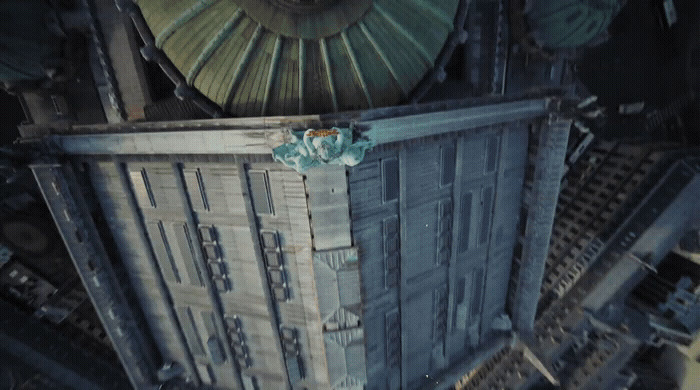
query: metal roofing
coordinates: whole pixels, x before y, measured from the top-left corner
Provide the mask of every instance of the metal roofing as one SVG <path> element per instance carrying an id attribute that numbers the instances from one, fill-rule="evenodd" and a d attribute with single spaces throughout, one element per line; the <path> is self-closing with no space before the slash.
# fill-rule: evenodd
<path id="1" fill-rule="evenodd" d="M 588 0 L 584 1 L 578 0 L 527 0 L 525 9 L 532 32 L 533 37 L 541 46 L 554 49 L 561 48 L 570 48 L 585 45 L 604 32 L 621 9 L 623 2 L 619 0 Z"/>
<path id="2" fill-rule="evenodd" d="M 187 83 L 229 113 L 238 116 L 281 115 L 304 113 L 320 113 L 394 105 L 408 96 L 437 62 L 456 25 L 463 22 L 461 7 L 463 0 L 422 0 L 304 1 L 278 0 L 272 1 L 234 0 L 135 0 L 154 39 L 155 46 L 163 51 Z"/>

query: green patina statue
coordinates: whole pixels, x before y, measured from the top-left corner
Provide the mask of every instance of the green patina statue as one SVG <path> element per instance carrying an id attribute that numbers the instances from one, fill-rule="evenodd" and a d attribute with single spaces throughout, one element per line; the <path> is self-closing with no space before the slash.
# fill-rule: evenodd
<path id="1" fill-rule="evenodd" d="M 273 157 L 279 161 L 301 173 L 310 168 L 327 164 L 355 166 L 363 160 L 366 151 L 375 145 L 372 141 L 353 141 L 351 129 L 342 129 L 334 127 L 327 130 L 318 130 L 310 129 L 303 132 L 296 132 L 293 136 L 293 142 L 282 145 L 273 150 Z"/>

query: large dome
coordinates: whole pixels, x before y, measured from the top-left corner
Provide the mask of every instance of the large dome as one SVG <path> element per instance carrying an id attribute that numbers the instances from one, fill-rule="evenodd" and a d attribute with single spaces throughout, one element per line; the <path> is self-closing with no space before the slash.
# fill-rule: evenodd
<path id="1" fill-rule="evenodd" d="M 284 115 L 333 112 L 394 105 L 406 98 L 433 67 L 455 26 L 455 21 L 461 0 L 135 0 L 155 40 L 156 47 L 162 50 L 190 86 L 195 88 L 229 114 L 239 116 Z"/>

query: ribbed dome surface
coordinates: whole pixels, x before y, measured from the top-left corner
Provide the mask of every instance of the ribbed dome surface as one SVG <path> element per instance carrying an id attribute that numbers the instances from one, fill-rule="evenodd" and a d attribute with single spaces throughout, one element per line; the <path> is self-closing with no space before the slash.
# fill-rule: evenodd
<path id="1" fill-rule="evenodd" d="M 155 39 L 156 46 L 164 52 L 185 78 L 187 82 L 230 114 L 239 116 L 284 115 L 331 112 L 394 105 L 409 94 L 434 64 L 452 30 L 460 0 L 157 0 L 136 0 L 137 4 Z"/>
<path id="2" fill-rule="evenodd" d="M 525 10 L 532 35 L 540 46 L 554 49 L 579 47 L 588 43 L 605 31 L 622 7 L 622 0 L 527 0 Z"/>

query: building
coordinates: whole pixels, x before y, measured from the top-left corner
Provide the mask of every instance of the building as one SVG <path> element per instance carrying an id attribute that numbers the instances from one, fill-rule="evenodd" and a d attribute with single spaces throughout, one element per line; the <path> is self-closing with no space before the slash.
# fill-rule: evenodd
<path id="1" fill-rule="evenodd" d="M 4 345 L 0 353 L 29 388 L 71 387 L 158 388 L 275 389 L 415 389 L 448 388 L 563 388 L 673 388 L 678 379 L 652 361 L 692 357 L 698 308 L 697 269 L 669 252 L 692 253 L 698 216 L 697 152 L 672 145 L 626 144 L 601 140 L 587 130 L 580 101 L 561 97 L 579 94 L 569 62 L 547 51 L 553 47 L 573 47 L 601 36 L 622 2 L 608 0 L 607 9 L 595 11 L 569 0 L 561 10 L 545 2 L 522 17 L 524 1 L 476 0 L 276 1 L 148 1 L 90 0 L 58 14 L 59 21 L 88 33 L 87 60 L 76 72 L 77 80 L 47 91 L 21 91 L 28 122 L 21 127 L 22 145 L 33 151 L 32 170 L 78 275 L 35 269 L 17 256 L 1 258 L 0 282 L 25 310 L 45 320 L 16 316 L 12 330 L 25 320 L 36 333 L 60 329 L 48 350 L 22 332 L 0 332 Z M 690 92 L 646 119 L 650 129 L 676 120 L 679 110 L 697 101 Z M 88 373 L 79 367 L 92 349 L 107 351 Z M 78 344 L 74 362 L 56 350 L 74 351 L 65 337 L 92 341 Z M 111 378 L 102 374 L 118 359 L 125 371 Z M 525 23 L 552 17 L 558 22 L 528 30 Z M 548 28 L 563 32 L 559 42 L 541 40 Z M 0 383 L 10 383 L 6 371 L 0 371 Z M 572 11 L 578 24 L 563 23 Z"/>
<path id="2" fill-rule="evenodd" d="M 178 376 L 193 384 L 227 388 L 416 388 L 457 379 L 465 369 L 512 340 L 511 331 L 531 327 L 536 301 L 506 309 L 508 279 L 521 279 L 517 295 L 537 295 L 546 253 L 537 249 L 551 228 L 556 194 L 563 169 L 571 120 L 550 118 L 556 105 L 550 98 L 480 105 L 470 101 L 375 110 L 340 115 L 79 126 L 43 138 L 42 144 L 55 161 L 31 166 L 78 270 L 134 387 L 145 388 Z M 302 175 L 272 159 L 280 149 L 303 144 L 296 129 L 335 127 L 325 132 L 349 134 L 356 144 L 373 144 L 360 163 L 352 167 L 329 165 L 310 169 Z M 540 202 L 522 217 L 541 232 L 524 241 L 528 262 L 511 271 L 527 161 L 528 138 L 540 147 L 532 167 L 539 174 L 528 184 Z M 137 300 L 130 302 L 127 296 L 132 288 Z M 515 329 L 507 312 L 514 311 Z M 104 225 L 94 223 L 98 214 Z M 121 268 L 128 277 L 120 280 Z"/>
<path id="3" fill-rule="evenodd" d="M 655 365 L 655 356 L 660 356 L 662 347 L 687 348 L 697 336 L 697 324 L 688 318 L 697 318 L 697 265 L 670 252 L 688 231 L 697 231 L 698 209 L 693 201 L 700 190 L 697 186 L 698 175 L 697 154 L 667 146 L 632 145 L 615 142 L 594 141 L 568 172 L 559 199 L 533 336 L 497 355 L 471 373 L 457 387 L 467 389 L 488 389 L 494 386 L 515 389 L 541 388 L 549 383 L 572 389 L 635 387 L 672 388 L 679 385 Z M 649 381 L 653 373 L 658 373 L 653 383 Z"/>

